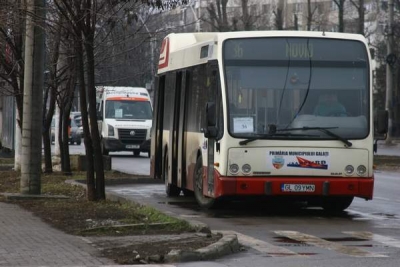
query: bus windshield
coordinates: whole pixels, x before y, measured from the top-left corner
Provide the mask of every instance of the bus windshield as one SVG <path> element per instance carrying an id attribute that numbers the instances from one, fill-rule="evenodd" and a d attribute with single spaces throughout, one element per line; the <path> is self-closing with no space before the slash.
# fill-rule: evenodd
<path id="1" fill-rule="evenodd" d="M 137 101 L 115 100 L 106 100 L 105 115 L 106 118 L 118 119 L 131 120 L 129 119 L 142 120 L 152 120 L 152 111 L 151 106 L 149 101 Z"/>
<path id="2" fill-rule="evenodd" d="M 272 127 L 273 133 L 292 129 L 299 134 L 271 135 L 267 138 L 314 140 L 319 139 L 333 139 L 333 136 L 317 130 L 309 130 L 318 127 L 329 127 L 334 135 L 347 139 L 362 139 L 369 135 L 369 60 L 366 47 L 362 42 L 351 40 L 343 40 L 315 38 L 301 38 L 277 37 L 275 38 L 253 38 L 229 39 L 224 42 L 223 51 L 223 58 L 225 81 L 228 105 L 228 131 L 233 137 L 242 138 L 250 138 L 270 134 Z M 307 128 L 306 132 L 300 129 Z"/>

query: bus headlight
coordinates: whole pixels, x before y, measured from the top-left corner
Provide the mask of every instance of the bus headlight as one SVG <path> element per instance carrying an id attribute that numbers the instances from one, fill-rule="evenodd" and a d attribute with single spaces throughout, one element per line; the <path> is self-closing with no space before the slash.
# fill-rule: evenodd
<path id="1" fill-rule="evenodd" d="M 348 176 L 349 175 L 353 174 L 354 170 L 354 167 L 351 165 L 347 165 L 345 168 L 345 172 Z"/>
<path id="2" fill-rule="evenodd" d="M 108 136 L 114 136 L 114 127 L 110 125 L 108 125 Z"/>
<path id="3" fill-rule="evenodd" d="M 251 166 L 248 164 L 244 164 L 242 167 L 242 172 L 245 174 L 249 174 L 251 171 Z"/>
<path id="4" fill-rule="evenodd" d="M 238 164 L 231 164 L 229 167 L 229 169 L 230 173 L 235 174 L 237 174 L 239 170 L 239 168 Z"/>
<path id="5" fill-rule="evenodd" d="M 357 174 L 361 176 L 364 176 L 366 173 L 366 166 L 362 165 L 359 165 L 357 168 Z"/>

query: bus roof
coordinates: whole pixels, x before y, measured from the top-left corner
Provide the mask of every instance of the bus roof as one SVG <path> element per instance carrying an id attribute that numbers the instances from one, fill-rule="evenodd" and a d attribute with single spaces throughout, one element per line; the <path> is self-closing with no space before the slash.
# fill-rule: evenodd
<path id="1" fill-rule="evenodd" d="M 159 74 L 172 70 L 184 68 L 191 66 L 203 64 L 210 60 L 217 59 L 218 57 L 218 45 L 227 39 L 239 38 L 276 37 L 310 37 L 317 38 L 340 39 L 357 40 L 363 42 L 367 45 L 365 37 L 359 34 L 328 32 L 304 31 L 244 31 L 240 32 L 207 32 L 185 33 L 173 33 L 166 36 L 163 41 L 160 52 L 158 71 Z"/>

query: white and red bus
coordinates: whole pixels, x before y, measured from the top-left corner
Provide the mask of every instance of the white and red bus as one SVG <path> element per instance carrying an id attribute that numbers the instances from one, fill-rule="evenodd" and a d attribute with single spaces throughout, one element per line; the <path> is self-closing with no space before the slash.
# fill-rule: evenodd
<path id="1" fill-rule="evenodd" d="M 160 56 L 154 105 L 151 151 L 151 177 L 165 180 L 167 196 L 193 193 L 200 206 L 210 208 L 221 198 L 230 197 L 261 196 L 291 198 L 309 202 L 309 206 L 319 206 L 330 211 L 344 210 L 352 203 L 354 196 L 368 200 L 372 199 L 374 186 L 373 159 L 374 147 L 374 128 L 372 100 L 372 76 L 370 52 L 365 38 L 361 35 L 325 32 L 279 31 L 250 31 L 245 32 L 169 34 L 163 41 Z M 387 128 L 386 113 L 381 111 L 378 132 L 384 134 Z"/>

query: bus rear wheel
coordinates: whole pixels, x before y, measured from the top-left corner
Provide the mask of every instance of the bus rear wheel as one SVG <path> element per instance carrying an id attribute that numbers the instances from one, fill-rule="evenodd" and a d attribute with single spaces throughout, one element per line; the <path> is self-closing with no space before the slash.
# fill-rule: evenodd
<path id="1" fill-rule="evenodd" d="M 202 158 L 200 157 L 199 156 L 196 162 L 194 174 L 194 192 L 195 198 L 200 207 L 205 208 L 212 208 L 215 204 L 215 199 L 207 197 L 203 195 L 203 169 Z"/>
<path id="2" fill-rule="evenodd" d="M 169 183 L 168 170 L 168 157 L 166 157 L 165 160 L 164 164 L 163 179 L 164 177 L 166 195 L 169 197 L 176 197 L 180 195 L 181 189 L 175 185 Z"/>
<path id="3" fill-rule="evenodd" d="M 341 212 L 348 208 L 351 204 L 354 198 L 355 197 L 329 197 L 327 198 L 322 200 L 322 207 L 325 211 L 330 212 Z"/>

